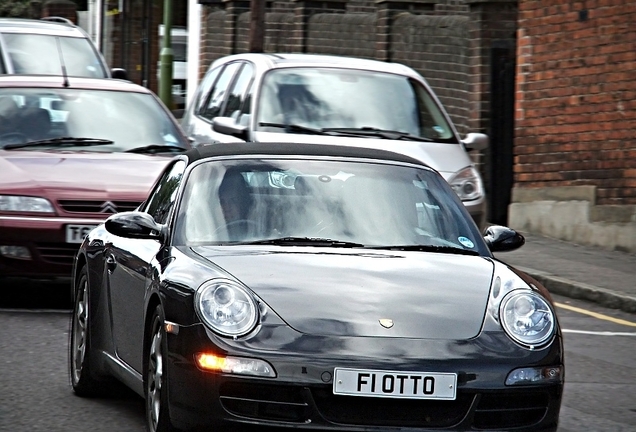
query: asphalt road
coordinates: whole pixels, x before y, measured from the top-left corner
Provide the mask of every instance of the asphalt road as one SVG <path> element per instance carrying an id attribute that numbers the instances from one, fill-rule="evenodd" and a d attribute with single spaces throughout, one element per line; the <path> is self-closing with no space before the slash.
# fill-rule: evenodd
<path id="1" fill-rule="evenodd" d="M 47 431 L 144 432 L 143 402 L 139 397 L 123 388 L 116 397 L 97 399 L 84 399 L 74 396 L 69 383 L 67 360 L 70 303 L 60 300 L 67 292 L 68 286 L 47 287 L 22 285 L 14 286 L 5 284 L 0 302 L 0 415 L 0 431 L 23 432 Z M 559 432 L 591 431 L 598 432 L 636 431 L 636 364 L 634 360 L 636 337 L 636 315 L 556 296 L 558 314 L 565 332 L 566 364 L 566 383 L 560 422 Z"/>

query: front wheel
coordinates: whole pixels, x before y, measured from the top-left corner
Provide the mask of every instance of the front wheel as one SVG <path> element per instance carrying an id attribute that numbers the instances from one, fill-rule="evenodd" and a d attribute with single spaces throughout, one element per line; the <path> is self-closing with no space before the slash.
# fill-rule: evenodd
<path id="1" fill-rule="evenodd" d="M 162 308 L 159 304 L 153 313 L 149 336 L 147 358 L 147 366 L 145 388 L 146 404 L 146 422 L 148 432 L 173 432 L 177 430 L 172 424 L 170 420 L 168 401 L 168 382 L 166 374 L 166 367 L 165 363 L 167 356 L 167 350 L 166 335 L 164 327 L 164 317 Z"/>
<path id="2" fill-rule="evenodd" d="M 78 396 L 87 397 L 103 395 L 105 392 L 104 382 L 96 379 L 92 376 L 91 365 L 91 360 L 94 355 L 91 346 L 89 287 L 86 268 L 81 269 L 77 283 L 71 325 L 69 349 L 69 368 L 72 387 L 74 391 Z"/>

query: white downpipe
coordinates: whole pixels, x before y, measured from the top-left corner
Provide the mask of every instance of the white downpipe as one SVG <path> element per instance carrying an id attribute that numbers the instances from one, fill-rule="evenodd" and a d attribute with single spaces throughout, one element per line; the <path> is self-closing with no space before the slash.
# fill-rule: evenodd
<path id="1" fill-rule="evenodd" d="M 197 0 L 188 0 L 188 42 L 187 63 L 188 67 L 187 74 L 187 79 L 186 106 L 188 106 L 193 97 L 197 87 L 199 79 L 200 39 L 201 31 L 201 13 L 202 7 Z"/>
<path id="2" fill-rule="evenodd" d="M 102 53 L 102 35 L 103 13 L 103 9 L 104 7 L 103 0 L 95 0 L 95 16 L 94 14 L 95 23 L 94 27 L 95 33 L 95 42 L 98 50 Z"/>

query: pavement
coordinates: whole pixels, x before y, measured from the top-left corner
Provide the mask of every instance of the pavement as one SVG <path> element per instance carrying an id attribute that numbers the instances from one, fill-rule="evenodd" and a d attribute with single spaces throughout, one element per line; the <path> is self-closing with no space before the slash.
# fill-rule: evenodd
<path id="1" fill-rule="evenodd" d="M 611 308 L 618 309 L 631 313 L 636 313 L 636 254 L 624 252 L 604 250 L 596 247 L 580 245 L 529 233 L 521 232 L 525 237 L 526 243 L 515 251 L 496 253 L 496 258 L 527 273 L 545 286 L 551 293 L 592 302 Z"/>

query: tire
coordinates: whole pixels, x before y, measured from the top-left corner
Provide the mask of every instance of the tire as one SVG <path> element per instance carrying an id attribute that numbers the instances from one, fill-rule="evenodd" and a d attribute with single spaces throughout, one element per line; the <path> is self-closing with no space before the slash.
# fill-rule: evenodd
<path id="1" fill-rule="evenodd" d="M 83 397 L 90 397 L 101 396 L 105 394 L 106 388 L 104 381 L 93 378 L 91 362 L 95 355 L 91 347 L 90 311 L 89 296 L 89 288 L 86 267 L 83 267 L 80 272 L 77 284 L 71 323 L 69 350 L 69 366 L 71 385 L 76 395 Z"/>
<path id="2" fill-rule="evenodd" d="M 167 351 L 166 333 L 164 326 L 164 316 L 162 308 L 159 304 L 153 312 L 150 329 L 150 333 L 148 335 L 146 359 L 145 388 L 146 428 L 148 432 L 174 432 L 178 430 L 171 424 L 168 401 L 168 382 L 166 374 L 167 369 L 165 364 Z"/>

